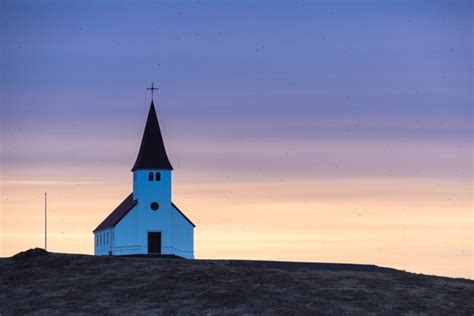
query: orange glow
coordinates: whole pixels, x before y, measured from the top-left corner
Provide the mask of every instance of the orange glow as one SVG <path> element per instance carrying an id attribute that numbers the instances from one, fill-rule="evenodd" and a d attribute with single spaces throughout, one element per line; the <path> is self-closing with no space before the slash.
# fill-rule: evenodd
<path id="1" fill-rule="evenodd" d="M 237 181 L 195 180 L 197 175 L 175 175 L 174 200 L 197 225 L 195 239 L 197 258 L 233 258 L 336 262 L 371 263 L 421 273 L 473 278 L 473 250 L 471 194 L 469 182 L 447 180 L 403 179 L 347 179 L 308 181 L 271 181 L 267 182 Z M 1 256 L 9 256 L 26 248 L 43 246 L 43 192 L 47 189 L 49 198 L 49 250 L 58 252 L 93 253 L 93 229 L 130 191 L 130 180 L 125 177 L 119 181 L 4 181 L 2 190 L 7 198 L 2 200 Z"/>

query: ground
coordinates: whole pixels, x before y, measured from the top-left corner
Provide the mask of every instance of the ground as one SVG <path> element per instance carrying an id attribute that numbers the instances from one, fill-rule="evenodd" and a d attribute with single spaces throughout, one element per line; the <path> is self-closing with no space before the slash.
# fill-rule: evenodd
<path id="1" fill-rule="evenodd" d="M 10 258 L 0 258 L 0 314 L 71 314 L 212 314 L 327 314 L 331 315 L 358 314 L 459 314 L 474 315 L 474 281 L 416 274 L 368 265 L 350 265 L 247 261 L 233 260 L 190 260 L 167 258 L 99 257 L 85 255 L 48 253 L 41 249 L 33 249 Z"/>

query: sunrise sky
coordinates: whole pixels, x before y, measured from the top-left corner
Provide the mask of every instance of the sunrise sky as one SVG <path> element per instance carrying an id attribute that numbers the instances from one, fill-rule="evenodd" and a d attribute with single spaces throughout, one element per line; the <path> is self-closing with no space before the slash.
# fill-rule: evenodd
<path id="1" fill-rule="evenodd" d="M 43 192 L 49 195 L 49 248 L 53 252 L 93 253 L 93 230 L 133 189 L 130 169 L 136 159 L 151 97 L 145 89 L 152 81 L 160 88 L 155 103 L 169 157 L 174 167 L 173 200 L 196 225 L 195 244 L 197 258 L 235 258 L 364 263 L 371 263 L 421 273 L 474 278 L 472 134 L 473 4 L 469 1 L 185 1 L 2 1 L 0 5 L 1 26 L 0 93 L 1 155 L 0 256 L 9 256 L 31 247 L 43 247 Z"/>

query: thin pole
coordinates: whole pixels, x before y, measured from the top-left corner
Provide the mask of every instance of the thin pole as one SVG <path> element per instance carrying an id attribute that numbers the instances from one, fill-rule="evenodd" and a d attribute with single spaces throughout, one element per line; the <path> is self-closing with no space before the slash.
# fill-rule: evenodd
<path id="1" fill-rule="evenodd" d="M 44 239 L 45 246 L 45 250 L 47 250 L 47 194 L 45 191 L 45 221 L 44 223 L 45 227 L 44 225 L 45 233 L 45 241 Z"/>

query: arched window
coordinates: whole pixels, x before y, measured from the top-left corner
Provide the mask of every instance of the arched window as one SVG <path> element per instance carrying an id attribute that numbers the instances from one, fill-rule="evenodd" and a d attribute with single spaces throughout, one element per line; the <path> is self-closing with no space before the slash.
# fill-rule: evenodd
<path id="1" fill-rule="evenodd" d="M 161 175 L 160 172 L 156 172 L 155 176 L 155 180 L 158 181 L 162 180 L 161 179 Z"/>
<path id="2" fill-rule="evenodd" d="M 154 179 L 153 174 L 153 172 L 149 172 L 148 176 L 148 180 L 151 181 L 155 180 Z"/>

